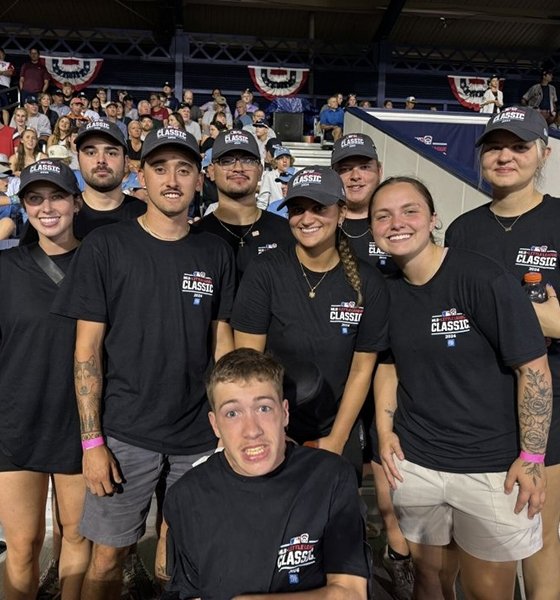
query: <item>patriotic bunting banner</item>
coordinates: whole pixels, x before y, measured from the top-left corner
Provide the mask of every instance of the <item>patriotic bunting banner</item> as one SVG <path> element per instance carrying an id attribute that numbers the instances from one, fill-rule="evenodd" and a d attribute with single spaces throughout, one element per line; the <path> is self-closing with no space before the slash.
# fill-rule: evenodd
<path id="1" fill-rule="evenodd" d="M 73 85 L 75 90 L 78 91 L 91 85 L 98 75 L 101 69 L 103 63 L 103 59 L 87 58 L 44 56 L 40 59 L 45 66 L 56 86 L 61 88 L 64 82 L 69 82 Z"/>
<path id="2" fill-rule="evenodd" d="M 489 85 L 490 78 L 476 77 L 448 76 L 448 82 L 455 97 L 460 103 L 464 107 L 475 111 L 479 111 L 483 96 Z M 504 79 L 499 79 L 499 88 L 502 89 Z"/>
<path id="3" fill-rule="evenodd" d="M 255 86 L 263 96 L 271 100 L 275 98 L 282 97 L 293 96 L 299 92 L 307 80 L 309 69 L 285 69 L 274 67 L 268 67 L 248 66 L 251 78 Z"/>

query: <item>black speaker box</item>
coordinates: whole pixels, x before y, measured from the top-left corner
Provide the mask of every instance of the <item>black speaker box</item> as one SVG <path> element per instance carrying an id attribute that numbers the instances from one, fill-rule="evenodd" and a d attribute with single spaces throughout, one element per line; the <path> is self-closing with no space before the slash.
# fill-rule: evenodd
<path id="1" fill-rule="evenodd" d="M 278 138 L 283 142 L 289 141 L 294 142 L 300 142 L 303 134 L 303 113 L 291 113 L 275 112 L 273 115 L 273 128 L 276 133 Z"/>

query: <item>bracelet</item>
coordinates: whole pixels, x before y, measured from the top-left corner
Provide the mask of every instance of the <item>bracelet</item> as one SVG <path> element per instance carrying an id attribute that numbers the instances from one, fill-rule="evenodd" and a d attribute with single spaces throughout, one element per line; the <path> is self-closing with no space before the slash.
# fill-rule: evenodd
<path id="1" fill-rule="evenodd" d="M 522 450 L 520 453 L 519 458 L 522 460 L 535 463 L 543 464 L 545 461 L 545 454 L 533 454 Z"/>
<path id="2" fill-rule="evenodd" d="M 83 450 L 87 450 L 101 446 L 105 444 L 105 440 L 104 440 L 103 436 L 97 436 L 97 437 L 90 439 L 86 440 L 82 440 L 81 444 Z"/>

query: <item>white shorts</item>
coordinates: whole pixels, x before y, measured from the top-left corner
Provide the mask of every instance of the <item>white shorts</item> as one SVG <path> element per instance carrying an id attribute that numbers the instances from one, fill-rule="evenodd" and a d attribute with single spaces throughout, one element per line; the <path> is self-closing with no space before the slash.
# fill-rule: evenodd
<path id="1" fill-rule="evenodd" d="M 517 497 L 517 485 L 509 496 L 504 491 L 505 472 L 468 474 L 442 472 L 428 469 L 405 460 L 401 461 L 394 457 L 397 466 L 403 477 L 403 482 L 397 481 L 397 488 L 393 493 L 393 503 L 404 536 L 413 543 L 441 546 L 449 544 L 452 539 L 466 552 L 478 559 L 496 562 L 517 561 L 532 555 L 542 547 L 542 527 L 540 514 L 531 519 L 527 517 L 527 506 L 516 516 L 514 509 Z"/>

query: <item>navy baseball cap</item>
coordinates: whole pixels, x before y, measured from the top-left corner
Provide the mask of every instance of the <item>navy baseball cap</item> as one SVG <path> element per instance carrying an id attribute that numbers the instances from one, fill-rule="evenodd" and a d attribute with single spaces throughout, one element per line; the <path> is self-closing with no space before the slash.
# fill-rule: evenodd
<path id="1" fill-rule="evenodd" d="M 24 196 L 26 190 L 30 184 L 38 182 L 45 183 L 52 183 L 66 192 L 73 195 L 78 195 L 81 193 L 75 176 L 72 170 L 65 164 L 57 160 L 44 159 L 36 162 L 22 170 L 20 177 L 20 187 L 18 193 L 20 200 Z"/>
<path id="2" fill-rule="evenodd" d="M 324 206 L 330 206 L 336 204 L 340 201 L 346 202 L 346 197 L 344 187 L 340 176 L 333 170 L 329 167 L 321 166 L 311 166 L 301 170 L 289 181 L 286 197 L 284 201 L 276 208 L 279 210 L 288 204 L 292 199 L 299 198 L 307 198 L 315 201 Z"/>
<path id="3" fill-rule="evenodd" d="M 25 103 L 30 104 L 38 104 L 38 101 L 36 96 L 30 95 L 32 96 L 28 96 L 25 100 Z"/>
<path id="4" fill-rule="evenodd" d="M 108 137 L 126 150 L 127 150 L 127 145 L 124 137 L 121 131 L 115 123 L 99 119 L 87 124 L 80 129 L 75 141 L 77 149 L 79 150 L 85 139 L 91 136 L 98 135 Z"/>
<path id="5" fill-rule="evenodd" d="M 183 130 L 170 127 L 165 127 L 160 129 L 151 131 L 146 137 L 143 144 L 141 154 L 141 163 L 144 163 L 149 154 L 162 147 L 170 146 L 174 146 L 186 151 L 193 156 L 199 169 L 202 161 L 199 151 L 199 147 L 193 135 Z"/>
<path id="6" fill-rule="evenodd" d="M 358 133 L 352 133 L 343 136 L 336 141 L 333 146 L 333 150 L 331 156 L 331 166 L 346 158 L 357 156 L 366 157 L 372 159 L 378 160 L 378 154 L 374 143 L 369 135 Z"/>
<path id="7" fill-rule="evenodd" d="M 212 147 L 212 159 L 214 162 L 219 158 L 227 153 L 234 151 L 244 151 L 259 159 L 261 158 L 260 151 L 255 138 L 252 134 L 245 130 L 235 130 L 223 131 L 217 136 Z"/>
<path id="8" fill-rule="evenodd" d="M 537 139 L 541 139 L 548 144 L 548 126 L 546 121 L 538 110 L 528 107 L 509 107 L 494 115 L 488 122 L 484 132 L 476 142 L 476 146 L 480 146 L 491 132 L 499 130 L 509 131 L 525 142 L 533 141 Z"/>

